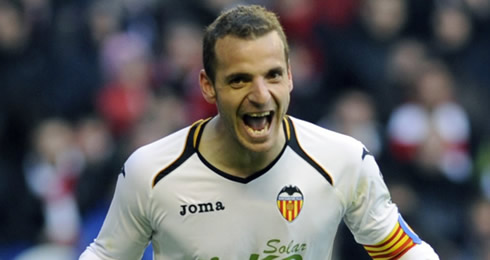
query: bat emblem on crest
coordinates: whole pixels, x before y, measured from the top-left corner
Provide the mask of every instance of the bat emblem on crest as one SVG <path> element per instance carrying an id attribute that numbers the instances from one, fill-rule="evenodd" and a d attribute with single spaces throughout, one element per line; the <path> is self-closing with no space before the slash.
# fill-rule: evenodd
<path id="1" fill-rule="evenodd" d="M 291 222 L 296 219 L 300 212 L 303 206 L 304 199 L 303 195 L 301 191 L 297 186 L 290 185 L 282 188 L 277 197 L 277 205 L 279 210 L 281 214 L 287 221 Z"/>

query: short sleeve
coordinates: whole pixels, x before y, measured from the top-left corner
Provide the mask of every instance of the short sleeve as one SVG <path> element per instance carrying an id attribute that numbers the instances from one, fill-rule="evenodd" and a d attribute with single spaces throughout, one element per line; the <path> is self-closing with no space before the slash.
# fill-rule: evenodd
<path id="1" fill-rule="evenodd" d="M 148 203 L 146 188 L 138 179 L 137 173 L 131 168 L 128 172 L 123 168 L 118 178 L 114 196 L 109 210 L 99 234 L 82 255 L 80 259 L 141 259 L 143 253 L 148 244 L 151 237 L 152 228 L 146 216 L 146 203 Z"/>
<path id="2" fill-rule="evenodd" d="M 356 242 L 363 245 L 368 254 L 374 259 L 439 260 L 438 256 L 428 244 L 422 241 L 403 219 L 399 213 L 396 205 L 392 203 L 388 189 L 373 156 L 369 155 L 364 149 L 361 166 L 355 182 L 353 196 L 348 208 L 344 217 L 344 221 L 353 234 Z"/>
<path id="3" fill-rule="evenodd" d="M 398 210 L 395 204 L 393 204 L 387 187 L 373 156 L 367 153 L 363 155 L 359 172 L 352 181 L 356 183 L 352 186 L 354 195 L 348 203 L 348 206 L 344 217 L 344 221 L 347 226 L 352 232 L 357 243 L 364 244 L 374 244 L 382 240 L 389 235 L 396 223 L 398 218 Z"/>

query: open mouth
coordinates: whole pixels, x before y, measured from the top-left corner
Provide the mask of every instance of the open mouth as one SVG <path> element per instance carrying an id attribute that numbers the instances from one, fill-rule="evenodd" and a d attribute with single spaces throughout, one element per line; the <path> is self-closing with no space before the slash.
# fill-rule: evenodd
<path id="1" fill-rule="evenodd" d="M 247 126 L 247 130 L 254 135 L 260 135 L 265 133 L 269 130 L 272 120 L 274 112 L 270 111 L 265 112 L 251 113 L 243 115 L 243 120 L 246 126 Z"/>

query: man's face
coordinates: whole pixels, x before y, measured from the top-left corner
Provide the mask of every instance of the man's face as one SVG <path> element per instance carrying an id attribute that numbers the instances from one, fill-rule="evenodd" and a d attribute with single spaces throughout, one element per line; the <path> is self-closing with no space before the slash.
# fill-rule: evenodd
<path id="1" fill-rule="evenodd" d="M 288 108 L 292 83 L 291 74 L 284 53 L 284 45 L 277 32 L 273 31 L 256 39 L 242 39 L 232 36 L 227 36 L 217 41 L 215 46 L 216 50 L 217 62 L 214 89 L 214 98 L 217 103 L 220 123 L 227 129 L 226 133 L 247 150 L 258 152 L 265 152 L 283 145 L 284 135 L 282 128 L 282 120 Z"/>

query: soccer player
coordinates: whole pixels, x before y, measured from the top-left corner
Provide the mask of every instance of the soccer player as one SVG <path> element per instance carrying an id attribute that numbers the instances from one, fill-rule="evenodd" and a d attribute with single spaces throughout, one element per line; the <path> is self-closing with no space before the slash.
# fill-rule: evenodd
<path id="1" fill-rule="evenodd" d="M 284 32 L 275 14 L 261 7 L 253 5 L 236 7 L 221 14 L 206 30 L 203 45 L 204 68 L 199 75 L 200 86 L 205 100 L 217 105 L 218 115 L 196 123 L 135 151 L 126 162 L 118 179 L 116 190 L 109 212 L 98 236 L 82 255 L 80 259 L 139 259 L 151 240 L 155 259 L 198 259 L 203 260 L 258 259 L 331 259 L 334 240 L 340 222 L 344 220 L 358 243 L 363 245 L 373 259 L 393 259 L 414 260 L 439 259 L 433 249 L 413 232 L 399 214 L 396 205 L 391 202 L 389 193 L 373 157 L 361 143 L 351 138 L 286 115 L 293 83 L 288 58 L 288 46 Z"/>

